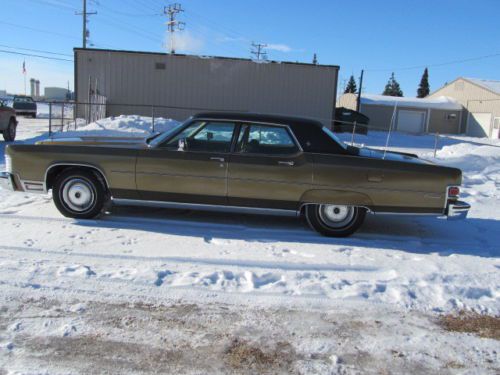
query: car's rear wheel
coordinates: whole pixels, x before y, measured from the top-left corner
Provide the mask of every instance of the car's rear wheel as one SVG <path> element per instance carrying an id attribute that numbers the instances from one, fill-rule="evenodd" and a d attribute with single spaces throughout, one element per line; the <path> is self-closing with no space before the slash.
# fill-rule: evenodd
<path id="1" fill-rule="evenodd" d="M 83 219 L 91 219 L 97 217 L 102 212 L 106 199 L 106 193 L 104 185 L 93 172 L 75 169 L 69 169 L 58 176 L 55 181 L 53 188 L 53 197 L 55 205 L 62 214 L 67 217 Z"/>
<path id="2" fill-rule="evenodd" d="M 37 115 L 35 112 L 33 115 L 32 113 L 32 118 L 36 118 L 37 116 Z"/>
<path id="3" fill-rule="evenodd" d="M 366 213 L 366 209 L 361 207 L 341 205 L 317 204 L 310 204 L 305 206 L 305 215 L 310 227 L 323 235 L 331 237 L 345 237 L 350 235 L 356 231 L 363 223 Z"/>
<path id="4" fill-rule="evenodd" d="M 9 122 L 7 129 L 4 130 L 3 133 L 4 140 L 8 142 L 12 142 L 14 141 L 16 137 L 17 127 L 16 121 L 13 119 L 12 118 Z"/>

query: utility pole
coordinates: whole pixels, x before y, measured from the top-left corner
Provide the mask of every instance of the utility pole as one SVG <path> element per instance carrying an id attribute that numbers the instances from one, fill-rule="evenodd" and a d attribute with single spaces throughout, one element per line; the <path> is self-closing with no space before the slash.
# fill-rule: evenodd
<path id="1" fill-rule="evenodd" d="M 175 53 L 175 44 L 174 35 L 175 31 L 182 31 L 185 26 L 185 22 L 176 21 L 176 17 L 179 13 L 184 11 L 181 4 L 176 3 L 164 8 L 164 14 L 168 16 L 169 19 L 167 23 L 168 29 L 169 34 L 170 32 L 170 53 L 173 54 Z"/>
<path id="2" fill-rule="evenodd" d="M 82 15 L 83 21 L 82 43 L 84 49 L 86 49 L 88 40 L 90 34 L 86 24 L 88 23 L 87 16 L 98 14 L 96 13 L 98 12 L 87 12 L 87 0 L 83 0 L 83 12 L 79 13 L 79 12 L 74 13 L 77 15 Z"/>
<path id="3" fill-rule="evenodd" d="M 357 100 L 356 111 L 358 112 L 360 111 L 360 107 L 362 91 L 363 80 L 364 70 L 361 70 L 361 74 L 359 84 L 358 95 Z"/>
<path id="4" fill-rule="evenodd" d="M 252 42 L 252 47 L 251 54 L 257 57 L 255 58 L 258 60 L 264 59 L 262 60 L 267 60 L 267 52 L 263 51 L 265 50 L 263 49 L 267 47 L 267 44 L 263 44 L 257 43 Z"/>

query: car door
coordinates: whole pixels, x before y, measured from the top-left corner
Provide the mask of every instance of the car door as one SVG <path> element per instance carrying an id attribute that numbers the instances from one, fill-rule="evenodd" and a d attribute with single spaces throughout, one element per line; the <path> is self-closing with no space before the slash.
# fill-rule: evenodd
<path id="1" fill-rule="evenodd" d="M 146 149 L 139 152 L 136 169 L 136 185 L 141 199 L 148 200 L 206 204 L 225 204 L 227 193 L 227 177 L 228 159 L 233 139 L 235 126 L 234 122 L 208 121 L 195 121 L 161 144 L 153 148 Z M 179 140 L 183 146 L 179 147 Z"/>
<path id="2" fill-rule="evenodd" d="M 297 209 L 302 194 L 312 186 L 312 165 L 308 160 L 308 156 L 302 152 L 300 146 L 287 126 L 256 124 L 242 124 L 240 129 L 234 152 L 231 156 L 228 174 L 228 205 L 283 209 Z"/>

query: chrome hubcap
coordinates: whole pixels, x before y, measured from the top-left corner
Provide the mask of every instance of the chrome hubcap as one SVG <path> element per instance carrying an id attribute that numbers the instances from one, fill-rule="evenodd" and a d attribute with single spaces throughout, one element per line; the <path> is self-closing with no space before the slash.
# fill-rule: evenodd
<path id="1" fill-rule="evenodd" d="M 336 205 L 321 205 L 319 209 L 319 214 L 321 219 L 326 225 L 337 228 L 342 227 L 346 225 L 353 219 L 354 215 L 354 209 L 352 206 Z"/>
<path id="2" fill-rule="evenodd" d="M 62 198 L 65 203 L 71 210 L 79 212 L 83 212 L 91 208 L 94 203 L 95 199 L 94 191 L 91 185 L 86 181 L 82 179 L 70 179 L 64 186 L 62 193 Z"/>

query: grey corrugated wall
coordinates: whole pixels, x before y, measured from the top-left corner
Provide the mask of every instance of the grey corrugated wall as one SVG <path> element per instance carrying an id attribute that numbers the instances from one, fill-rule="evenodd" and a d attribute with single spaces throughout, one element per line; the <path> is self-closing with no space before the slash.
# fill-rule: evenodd
<path id="1" fill-rule="evenodd" d="M 261 63 L 241 59 L 207 58 L 192 56 L 129 52 L 125 51 L 89 50 L 75 49 L 75 89 L 78 101 L 83 102 L 87 100 L 89 76 L 94 86 L 97 78 L 99 92 L 108 98 L 107 115 L 132 114 L 151 115 L 151 109 L 146 107 L 132 107 L 116 106 L 112 104 L 138 104 L 190 108 L 188 109 L 155 109 L 155 116 L 169 117 L 180 120 L 200 111 L 209 110 L 242 111 L 303 116 L 319 119 L 329 126 L 334 112 L 338 72 L 338 66 L 284 63 Z M 165 64 L 165 69 L 161 70 L 156 68 L 157 63 Z"/>

